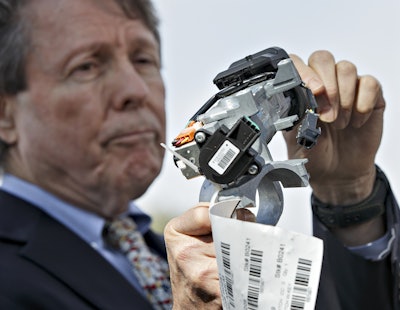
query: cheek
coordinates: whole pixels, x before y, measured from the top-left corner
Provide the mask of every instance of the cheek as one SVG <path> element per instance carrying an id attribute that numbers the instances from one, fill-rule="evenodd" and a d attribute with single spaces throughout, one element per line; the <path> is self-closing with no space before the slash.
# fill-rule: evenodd
<path id="1" fill-rule="evenodd" d="M 43 154 L 47 150 L 47 156 L 51 155 L 60 159 L 66 160 L 67 156 L 71 161 L 76 157 L 86 157 L 84 156 L 79 156 L 82 149 L 89 149 L 91 142 L 97 138 L 98 127 L 100 127 L 102 118 L 101 109 L 93 107 L 93 99 L 88 94 L 92 92 L 82 92 L 72 91 L 68 93 L 62 92 L 42 91 L 44 92 L 31 94 L 29 98 L 29 102 L 23 102 L 21 106 L 21 111 L 19 114 L 19 143 L 26 148 L 30 147 L 43 150 Z M 67 152 L 75 154 L 73 156 Z"/>
<path id="2" fill-rule="evenodd" d="M 160 128 L 160 135 L 158 141 L 159 143 L 163 142 L 164 143 L 166 139 L 166 117 L 165 110 L 164 108 L 160 108 L 156 113 L 157 113 L 156 116 L 158 120 Z"/>
<path id="3" fill-rule="evenodd" d="M 91 89 L 83 90 L 78 90 L 74 88 L 61 94 L 57 94 L 54 99 L 50 98 L 50 102 L 53 102 L 52 113 L 55 119 L 60 122 L 82 128 L 89 127 L 92 122 L 96 122 L 96 119 L 100 119 L 104 117 L 101 107 L 101 103 L 95 95 L 100 93 Z"/>
<path id="4" fill-rule="evenodd" d="M 166 126 L 166 121 L 165 98 L 165 89 L 163 81 L 161 77 L 159 77 L 161 78 L 153 83 L 155 84 L 150 84 L 149 88 L 157 91 L 153 91 L 153 96 L 152 101 L 151 108 L 153 112 L 157 118 L 161 129 L 160 138 L 160 142 L 165 142 Z"/>

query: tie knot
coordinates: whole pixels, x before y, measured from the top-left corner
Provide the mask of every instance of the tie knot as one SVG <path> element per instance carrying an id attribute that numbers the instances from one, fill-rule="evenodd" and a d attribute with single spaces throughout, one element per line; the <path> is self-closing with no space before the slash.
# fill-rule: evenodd
<path id="1" fill-rule="evenodd" d="M 120 218 L 106 223 L 103 232 L 103 237 L 106 243 L 116 249 L 121 249 L 122 245 L 127 239 L 130 234 L 137 232 L 137 228 L 136 224 L 132 218 L 128 217 L 123 217 L 125 218 Z"/>

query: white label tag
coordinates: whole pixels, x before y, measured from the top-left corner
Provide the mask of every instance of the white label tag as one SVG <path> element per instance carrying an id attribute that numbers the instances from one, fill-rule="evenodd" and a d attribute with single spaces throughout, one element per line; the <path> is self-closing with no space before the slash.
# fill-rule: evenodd
<path id="1" fill-rule="evenodd" d="M 219 174 L 221 175 L 227 170 L 230 165 L 240 152 L 239 148 L 238 148 L 233 144 L 230 141 L 226 140 L 221 146 L 214 156 L 212 158 L 209 163 L 209 166 L 213 169 Z"/>
<path id="2" fill-rule="evenodd" d="M 223 309 L 276 310 L 314 310 L 319 283 L 323 252 L 323 241 L 317 238 L 285 230 L 278 227 L 237 220 L 230 217 L 239 200 L 236 199 L 217 203 L 210 208 L 210 213 L 214 242 L 216 251 L 223 305 Z"/>

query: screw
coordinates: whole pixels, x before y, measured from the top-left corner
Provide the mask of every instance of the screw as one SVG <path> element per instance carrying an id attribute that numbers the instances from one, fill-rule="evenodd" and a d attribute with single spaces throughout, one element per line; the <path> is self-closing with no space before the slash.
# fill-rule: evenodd
<path id="1" fill-rule="evenodd" d="M 250 166 L 248 170 L 248 172 L 250 175 L 254 175 L 258 173 L 259 169 L 257 165 L 254 164 Z"/>
<path id="2" fill-rule="evenodd" d="M 201 143 L 205 142 L 206 138 L 206 136 L 204 132 L 199 132 L 195 134 L 195 138 L 196 142 Z"/>

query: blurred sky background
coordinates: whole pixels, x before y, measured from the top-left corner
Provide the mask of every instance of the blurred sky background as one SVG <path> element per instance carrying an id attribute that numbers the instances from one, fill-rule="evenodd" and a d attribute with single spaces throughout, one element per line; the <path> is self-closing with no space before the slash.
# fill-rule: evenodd
<path id="1" fill-rule="evenodd" d="M 279 1 L 261 0 L 154 0 L 161 20 L 163 71 L 167 89 L 167 143 L 169 144 L 185 125 L 187 121 L 207 99 L 218 91 L 212 81 L 216 74 L 226 69 L 232 62 L 271 46 L 278 46 L 285 49 L 288 53 L 294 53 L 306 60 L 313 51 L 320 49 L 330 50 L 338 60 L 349 60 L 356 64 L 361 75 L 371 74 L 377 77 L 382 84 L 387 105 L 385 119 L 383 140 L 376 161 L 387 174 L 397 197 L 400 197 L 400 140 L 399 136 L 400 100 L 400 0 L 394 0 L 306 0 L 302 1 L 294 0 Z M 165 220 L 181 213 L 196 204 L 203 178 L 187 180 L 175 166 L 170 153 L 166 153 L 163 170 L 161 174 L 145 195 L 137 201 L 140 207 L 155 216 L 155 224 L 159 231 Z M 283 189 L 285 200 L 284 212 L 278 225 L 287 229 L 311 235 L 310 188 L 297 188 L 295 189 Z M 286 160 L 286 147 L 279 132 L 269 145 L 274 160 Z"/>

